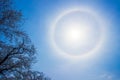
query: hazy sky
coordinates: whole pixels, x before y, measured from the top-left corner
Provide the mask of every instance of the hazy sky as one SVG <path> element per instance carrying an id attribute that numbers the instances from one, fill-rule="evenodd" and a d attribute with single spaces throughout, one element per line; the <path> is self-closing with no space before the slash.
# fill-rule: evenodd
<path id="1" fill-rule="evenodd" d="M 23 14 L 26 19 L 24 26 L 23 24 L 23 29 L 27 32 L 35 46 L 37 50 L 37 63 L 33 65 L 33 69 L 38 71 L 42 71 L 43 72 L 53 80 L 120 80 L 120 17 L 120 1 L 118 0 L 14 0 L 16 8 L 22 10 Z M 102 18 L 106 26 L 105 26 L 106 32 L 103 34 L 106 35 L 104 43 L 100 49 L 95 53 L 93 57 L 91 57 L 88 59 L 75 61 L 71 59 L 65 59 L 64 57 L 56 55 L 58 53 L 54 51 L 54 50 L 50 44 L 50 38 L 49 33 L 51 25 L 54 21 L 55 18 L 61 13 L 65 11 L 69 10 L 73 8 L 80 8 L 81 6 L 87 7 L 90 9 L 94 9 L 96 13 L 97 12 L 98 12 L 100 17 L 104 17 Z"/>

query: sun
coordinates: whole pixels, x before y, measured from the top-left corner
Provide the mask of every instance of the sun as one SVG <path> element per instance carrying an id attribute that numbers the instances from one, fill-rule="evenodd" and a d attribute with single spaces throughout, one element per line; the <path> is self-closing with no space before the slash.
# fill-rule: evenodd
<path id="1" fill-rule="evenodd" d="M 74 43 L 74 45 L 80 43 L 78 42 L 82 42 L 86 40 L 87 38 L 87 30 L 84 28 L 85 29 L 81 28 L 80 29 L 80 24 L 78 23 L 71 23 L 66 26 L 68 26 L 68 30 L 67 28 L 65 32 L 64 30 L 63 41 L 64 43 L 70 46 L 73 46 Z"/>
<path id="2" fill-rule="evenodd" d="M 66 31 L 65 35 L 64 38 L 65 36 L 65 41 L 68 42 L 75 43 L 73 42 L 78 42 L 80 36 L 78 35 L 80 35 L 80 31 L 76 28 L 71 28 L 67 30 Z"/>
<path id="3" fill-rule="evenodd" d="M 77 9 L 78 10 L 73 10 L 66 12 L 59 16 L 58 17 L 55 22 L 52 28 L 51 29 L 51 38 L 52 44 L 56 51 L 57 51 L 61 54 L 65 56 L 78 57 L 86 55 L 88 55 L 89 52 L 90 54 L 97 50 L 102 45 L 103 39 L 103 27 L 100 26 L 102 26 L 100 20 L 100 18 L 93 13 L 91 13 L 91 12 L 87 10 L 83 10 Z"/>

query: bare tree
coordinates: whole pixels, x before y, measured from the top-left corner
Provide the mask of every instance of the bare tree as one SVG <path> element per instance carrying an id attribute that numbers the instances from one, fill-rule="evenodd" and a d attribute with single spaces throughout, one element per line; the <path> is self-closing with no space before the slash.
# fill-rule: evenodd
<path id="1" fill-rule="evenodd" d="M 34 61 L 36 51 L 33 44 L 32 43 L 28 36 L 21 28 L 21 27 L 24 22 L 21 11 L 19 11 L 13 8 L 11 0 L 0 0 L 0 80 L 2 79 L 3 80 L 51 80 L 48 78 L 44 77 L 43 73 L 31 70 L 31 65 Z"/>

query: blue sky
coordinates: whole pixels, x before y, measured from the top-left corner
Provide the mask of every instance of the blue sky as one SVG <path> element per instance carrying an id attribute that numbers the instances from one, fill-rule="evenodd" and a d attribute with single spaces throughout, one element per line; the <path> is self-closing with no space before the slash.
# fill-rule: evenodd
<path id="1" fill-rule="evenodd" d="M 35 46 L 37 50 L 37 61 L 38 62 L 33 65 L 33 69 L 35 70 L 44 72 L 45 74 L 46 75 L 52 78 L 52 80 L 120 80 L 120 32 L 120 1 L 118 0 L 14 0 L 16 8 L 22 10 L 23 14 L 26 19 L 24 26 L 23 24 L 23 29 L 27 32 Z M 82 6 L 86 6 L 93 9 L 98 12 L 100 16 L 104 17 L 105 20 L 107 24 L 106 28 L 106 32 L 105 35 L 107 35 L 104 43 L 101 49 L 97 52 L 95 52 L 100 54 L 94 54 L 95 56 L 86 60 L 72 62 L 72 60 L 67 59 L 60 57 L 62 56 L 53 55 L 58 53 L 52 49 L 52 47 L 49 42 L 49 31 L 51 26 L 50 25 L 59 14 L 64 11 L 77 7 L 81 7 Z"/>

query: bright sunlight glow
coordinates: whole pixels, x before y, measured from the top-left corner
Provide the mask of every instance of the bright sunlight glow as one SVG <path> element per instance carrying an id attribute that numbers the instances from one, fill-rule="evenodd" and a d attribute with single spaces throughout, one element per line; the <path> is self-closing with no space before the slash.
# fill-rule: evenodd
<path id="1" fill-rule="evenodd" d="M 79 41 L 83 42 L 87 37 L 87 30 L 83 29 L 78 26 L 81 26 L 77 23 L 73 23 L 75 24 L 69 25 L 69 27 L 65 32 L 64 36 L 64 40 L 66 44 L 76 44 L 80 42 Z M 72 46 L 73 45 L 71 45 L 71 46 Z"/>

